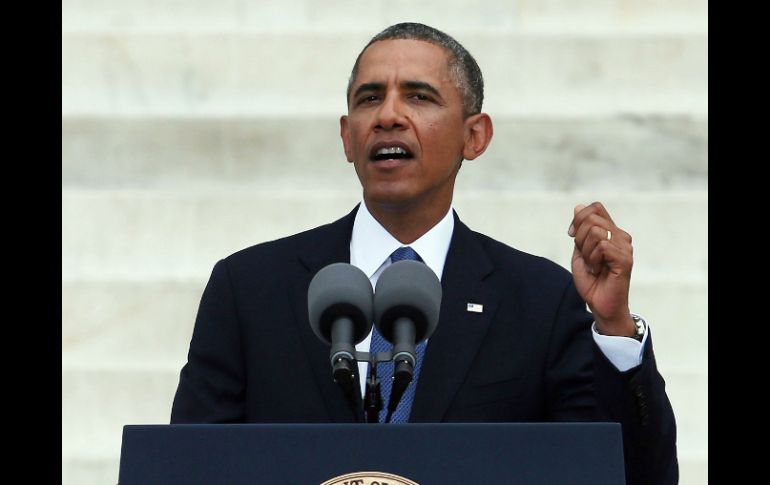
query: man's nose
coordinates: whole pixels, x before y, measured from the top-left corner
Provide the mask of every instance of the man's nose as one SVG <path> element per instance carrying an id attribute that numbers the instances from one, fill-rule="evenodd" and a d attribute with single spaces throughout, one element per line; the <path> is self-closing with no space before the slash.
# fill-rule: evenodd
<path id="1" fill-rule="evenodd" d="M 387 130 L 402 128 L 406 126 L 404 111 L 404 107 L 397 97 L 391 97 L 389 96 L 384 99 L 377 112 L 376 128 Z"/>

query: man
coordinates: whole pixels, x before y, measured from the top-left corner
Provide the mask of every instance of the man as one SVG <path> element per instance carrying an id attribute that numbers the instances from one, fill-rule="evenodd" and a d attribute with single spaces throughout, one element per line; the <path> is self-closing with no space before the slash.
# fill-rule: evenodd
<path id="1" fill-rule="evenodd" d="M 217 263 L 202 299 L 186 366 L 182 370 L 171 422 L 354 422 L 363 420 L 360 394 L 351 407 L 344 392 L 331 381 L 327 347 L 314 336 L 307 321 L 307 289 L 317 271 L 334 262 L 350 262 L 363 270 L 373 283 L 400 251 L 426 263 L 442 281 L 443 295 L 438 327 L 416 363 L 415 380 L 404 399 L 403 419 L 414 422 L 618 421 L 622 422 L 628 483 L 675 483 L 678 478 L 674 416 L 657 369 L 646 324 L 628 310 L 628 298 L 632 261 L 631 237 L 616 225 L 600 202 L 576 207 L 567 233 L 575 239 L 571 275 L 552 262 L 523 253 L 468 229 L 451 209 L 454 183 L 463 161 L 475 159 L 485 151 L 494 133 L 489 115 L 482 113 L 483 81 L 477 63 L 461 45 L 446 34 L 421 24 L 397 24 L 380 33 L 364 48 L 355 64 L 348 87 L 348 114 L 340 119 L 343 148 L 363 187 L 363 203 L 341 220 L 297 235 L 248 248 Z M 358 347 L 364 350 L 381 338 L 375 333 Z"/>

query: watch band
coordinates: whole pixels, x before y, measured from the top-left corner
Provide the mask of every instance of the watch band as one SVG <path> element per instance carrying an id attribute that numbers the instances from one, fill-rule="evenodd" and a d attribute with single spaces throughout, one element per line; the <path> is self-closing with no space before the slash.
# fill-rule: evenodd
<path id="1" fill-rule="evenodd" d="M 635 331 L 635 335 L 634 335 L 629 338 L 633 338 L 641 342 L 642 341 L 646 331 L 646 323 L 644 319 L 640 316 L 636 314 L 632 313 L 630 315 L 636 327 Z"/>

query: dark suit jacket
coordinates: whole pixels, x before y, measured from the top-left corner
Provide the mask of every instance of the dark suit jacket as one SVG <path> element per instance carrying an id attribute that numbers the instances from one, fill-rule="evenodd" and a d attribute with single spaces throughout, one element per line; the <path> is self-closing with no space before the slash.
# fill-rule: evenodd
<path id="1" fill-rule="evenodd" d="M 594 344 L 590 332 L 591 316 L 576 290 L 569 272 L 549 260 L 524 253 L 470 230 L 455 216 L 455 226 L 442 278 L 443 293 L 439 324 L 427 347 L 411 413 L 411 422 L 486 422 L 621 421 L 623 428 L 628 483 L 675 484 L 678 476 L 674 415 L 657 369 L 649 337 L 641 366 L 621 374 Z M 186 364 L 182 370 L 171 416 L 171 423 L 294 422 L 363 422 L 360 392 L 347 395 L 332 381 L 328 346 L 319 341 L 308 326 L 307 291 L 312 277 L 327 264 L 350 261 L 349 247 L 355 211 L 333 223 L 297 235 L 244 249 L 217 263 L 202 298 Z M 483 313 L 467 312 L 468 302 L 483 305 Z"/>

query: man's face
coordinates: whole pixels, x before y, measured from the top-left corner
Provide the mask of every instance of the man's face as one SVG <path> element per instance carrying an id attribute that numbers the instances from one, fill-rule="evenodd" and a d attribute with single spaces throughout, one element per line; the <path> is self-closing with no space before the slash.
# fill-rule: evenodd
<path id="1" fill-rule="evenodd" d="M 386 40 L 376 42 L 367 48 L 360 60 L 357 76 L 352 85 L 347 116 L 341 117 L 341 134 L 347 159 L 353 163 L 364 191 L 364 197 L 368 207 L 417 208 L 440 208 L 446 211 L 451 203 L 455 177 L 462 160 L 465 134 L 462 97 L 448 70 L 448 53 L 441 47 L 427 42 L 414 40 Z"/>

